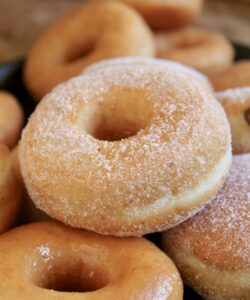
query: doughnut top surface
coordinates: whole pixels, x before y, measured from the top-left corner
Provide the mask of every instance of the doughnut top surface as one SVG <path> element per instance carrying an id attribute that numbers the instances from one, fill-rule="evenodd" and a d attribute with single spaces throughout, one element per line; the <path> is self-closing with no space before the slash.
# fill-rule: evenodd
<path id="1" fill-rule="evenodd" d="M 139 235 L 173 226 L 192 214 L 217 191 L 227 173 L 231 159 L 229 126 L 223 110 L 201 78 L 187 68 L 178 64 L 170 63 L 161 64 L 156 60 L 145 60 L 145 64 L 139 64 L 136 59 L 131 58 L 131 63 L 122 63 L 103 68 L 97 68 L 58 86 L 43 99 L 30 119 L 23 133 L 19 154 L 22 173 L 30 195 L 38 207 L 46 211 L 52 216 L 76 227 L 82 227 L 108 234 L 125 235 Z"/>

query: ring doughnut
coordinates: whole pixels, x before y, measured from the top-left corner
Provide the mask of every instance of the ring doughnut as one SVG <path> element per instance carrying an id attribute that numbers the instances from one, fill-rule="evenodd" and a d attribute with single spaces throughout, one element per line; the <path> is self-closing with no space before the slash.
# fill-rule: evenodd
<path id="1" fill-rule="evenodd" d="M 113 1 L 99 3 L 88 3 L 83 5 L 68 13 L 64 17 L 48 28 L 38 40 L 32 49 L 27 59 L 24 71 L 24 78 L 27 86 L 35 99 L 39 100 L 56 85 L 76 75 L 80 74 L 85 67 L 101 59 L 119 56 L 153 56 L 155 52 L 152 33 L 143 20 L 134 10 L 125 4 Z"/>
<path id="2" fill-rule="evenodd" d="M 166 251 L 175 262 L 185 281 L 201 295 L 206 299 L 237 300 L 248 300 L 250 293 L 250 220 L 249 216 L 250 206 L 250 154 L 234 156 L 232 169 L 228 178 L 223 188 L 206 208 L 191 219 L 163 234 L 163 244 Z"/>
<path id="3" fill-rule="evenodd" d="M 169 29 L 179 27 L 193 23 L 199 14 L 202 8 L 203 0 L 182 0 L 180 1 L 174 0 L 121 0 L 132 6 L 143 16 L 145 20 L 152 28 L 157 29 Z"/>
<path id="4" fill-rule="evenodd" d="M 223 71 L 231 65 L 234 57 L 234 49 L 228 40 L 224 36 L 217 32 L 197 27 L 188 27 L 168 32 L 161 32 L 155 33 L 156 48 L 158 57 L 177 61 L 194 68 L 207 75 L 212 75 Z"/>
<path id="5" fill-rule="evenodd" d="M 145 64 L 134 64 L 138 58 L 125 59 L 124 65 L 122 57 L 117 65 L 107 61 L 107 66 L 83 74 L 57 87 L 40 102 L 24 130 L 19 147 L 19 155 L 21 170 L 27 189 L 36 206 L 56 219 L 75 227 L 83 228 L 105 234 L 121 236 L 138 236 L 172 227 L 186 219 L 199 210 L 221 187 L 228 172 L 231 162 L 231 142 L 229 125 L 223 109 L 210 91 L 201 84 L 201 77 L 190 76 L 189 68 L 173 63 L 160 64 L 156 60 L 144 58 Z"/>
<path id="6" fill-rule="evenodd" d="M 222 91 L 228 89 L 236 88 L 241 87 L 245 87 L 250 86 L 250 60 L 243 60 L 235 63 L 229 68 L 223 72 L 217 75 L 210 78 L 211 81 L 216 91 Z"/>
<path id="7" fill-rule="evenodd" d="M 12 168 L 12 163 L 9 150 L 4 144 L 0 144 L 0 234 L 8 229 L 15 219 L 19 211 L 22 194 L 22 187 L 19 181 L 16 177 Z"/>
<path id="8" fill-rule="evenodd" d="M 8 93 L 0 90 L 0 144 L 2 143 L 6 145 L 10 148 L 11 148 L 16 144 L 20 134 L 23 121 L 23 113 L 20 105 L 15 97 Z"/>
<path id="9" fill-rule="evenodd" d="M 215 95 L 216 97 L 222 105 L 228 117 L 231 127 L 233 148 L 233 152 L 237 154 L 238 153 L 246 153 L 250 152 L 250 87 L 241 88 L 229 89 L 221 92 L 217 92 Z"/>
<path id="10" fill-rule="evenodd" d="M 0 255 L 1 275 L 0 293 L 4 300 L 11 300 L 15 299 L 24 300 L 30 299 L 65 300 L 87 300 L 134 299 L 181 300 L 183 293 L 182 281 L 174 264 L 166 255 L 150 242 L 145 239 L 135 238 L 126 238 L 122 239 L 104 236 L 89 232 L 70 228 L 56 222 L 43 222 L 31 224 L 16 228 L 0 237 Z"/>

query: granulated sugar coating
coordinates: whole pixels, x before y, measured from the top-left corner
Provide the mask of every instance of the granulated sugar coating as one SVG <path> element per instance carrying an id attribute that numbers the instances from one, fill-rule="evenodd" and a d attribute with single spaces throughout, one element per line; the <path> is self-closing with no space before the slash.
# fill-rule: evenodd
<path id="1" fill-rule="evenodd" d="M 183 72 L 183 67 L 186 68 L 184 72 L 188 74 L 191 78 L 199 79 L 201 84 L 203 84 L 205 88 L 209 90 L 210 91 L 214 91 L 212 86 L 210 82 L 206 76 L 198 71 L 194 69 L 185 67 L 181 64 L 180 63 L 164 59 L 147 58 L 139 56 L 137 57 L 125 57 L 109 59 L 103 60 L 97 63 L 93 64 L 84 70 L 83 73 L 90 72 L 94 72 L 99 69 L 109 67 L 107 68 L 119 66 L 120 67 L 131 64 L 131 59 L 133 59 L 133 66 L 136 67 L 137 65 L 142 66 L 148 65 L 148 66 L 152 65 L 156 67 L 157 64 L 161 67 L 168 67 L 172 66 L 177 70 L 179 67 L 180 72 Z"/>
<path id="2" fill-rule="evenodd" d="M 250 199 L 250 154 L 238 155 L 233 157 L 233 164 L 229 176 L 224 186 L 209 204 L 199 213 L 191 219 L 165 233 L 163 239 L 164 247 L 176 263 L 183 277 L 191 287 L 195 289 L 207 299 L 249 299 L 250 287 L 249 283 L 250 277 Z"/>
<path id="3" fill-rule="evenodd" d="M 41 101 L 23 133 L 19 153 L 21 169 L 29 194 L 37 206 L 53 217 L 73 226 L 96 231 L 103 234 L 110 234 L 122 236 L 140 235 L 169 228 L 183 221 L 199 210 L 219 189 L 227 175 L 231 160 L 231 154 L 229 126 L 223 110 L 199 76 L 191 76 L 192 70 L 178 64 L 168 63 L 162 64 L 152 60 L 144 64 L 134 64 L 138 58 L 130 58 L 130 62 L 113 64 L 108 61 L 106 67 L 95 69 L 58 86 Z"/>

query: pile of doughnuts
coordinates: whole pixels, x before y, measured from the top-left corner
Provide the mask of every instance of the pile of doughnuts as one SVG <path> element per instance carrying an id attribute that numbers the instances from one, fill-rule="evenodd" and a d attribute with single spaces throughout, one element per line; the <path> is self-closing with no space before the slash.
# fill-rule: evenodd
<path id="1" fill-rule="evenodd" d="M 92 0 L 73 10 L 45 30 L 28 55 L 23 74 L 25 83 L 37 106 L 23 129 L 23 112 L 16 98 L 5 92 L 0 93 L 0 233 L 0 261 L 0 298 L 4 300 L 27 299 L 70 300 L 86 299 L 183 300 L 183 281 L 206 299 L 221 300 L 249 300 L 250 290 L 250 88 L 249 61 L 233 63 L 234 48 L 222 34 L 192 25 L 202 8 L 202 1 Z M 163 231 L 161 245 L 155 245 L 142 236 Z"/>

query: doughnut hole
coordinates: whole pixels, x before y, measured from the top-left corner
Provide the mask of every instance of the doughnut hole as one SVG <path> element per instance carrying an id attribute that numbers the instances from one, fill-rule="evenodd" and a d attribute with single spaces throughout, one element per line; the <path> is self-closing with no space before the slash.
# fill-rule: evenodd
<path id="1" fill-rule="evenodd" d="M 125 91 L 116 91 L 114 90 L 102 96 L 102 99 L 96 101 L 92 101 L 85 106 L 81 114 L 80 120 L 79 122 L 82 129 L 96 139 L 113 142 L 113 141 L 117 141 L 131 137 L 135 135 L 141 130 L 147 127 L 153 115 L 153 105 L 151 101 L 149 101 L 142 91 L 138 90 L 134 91 L 132 90 L 124 92 Z"/>
<path id="2" fill-rule="evenodd" d="M 85 263 L 80 259 L 67 259 L 65 260 L 55 260 L 36 269 L 31 272 L 31 281 L 37 286 L 41 288 L 46 289 L 53 290 L 61 292 L 89 292 L 98 290 L 104 287 L 108 284 L 109 279 L 107 274 L 102 269 L 95 266 L 91 266 Z"/>
<path id="3" fill-rule="evenodd" d="M 81 45 L 78 47 L 73 47 L 69 49 L 68 50 L 65 54 L 65 58 L 64 59 L 66 64 L 69 64 L 73 62 L 77 62 L 76 63 L 84 57 L 88 57 L 93 53 L 96 48 L 96 43 L 94 40 L 90 40 Z"/>

